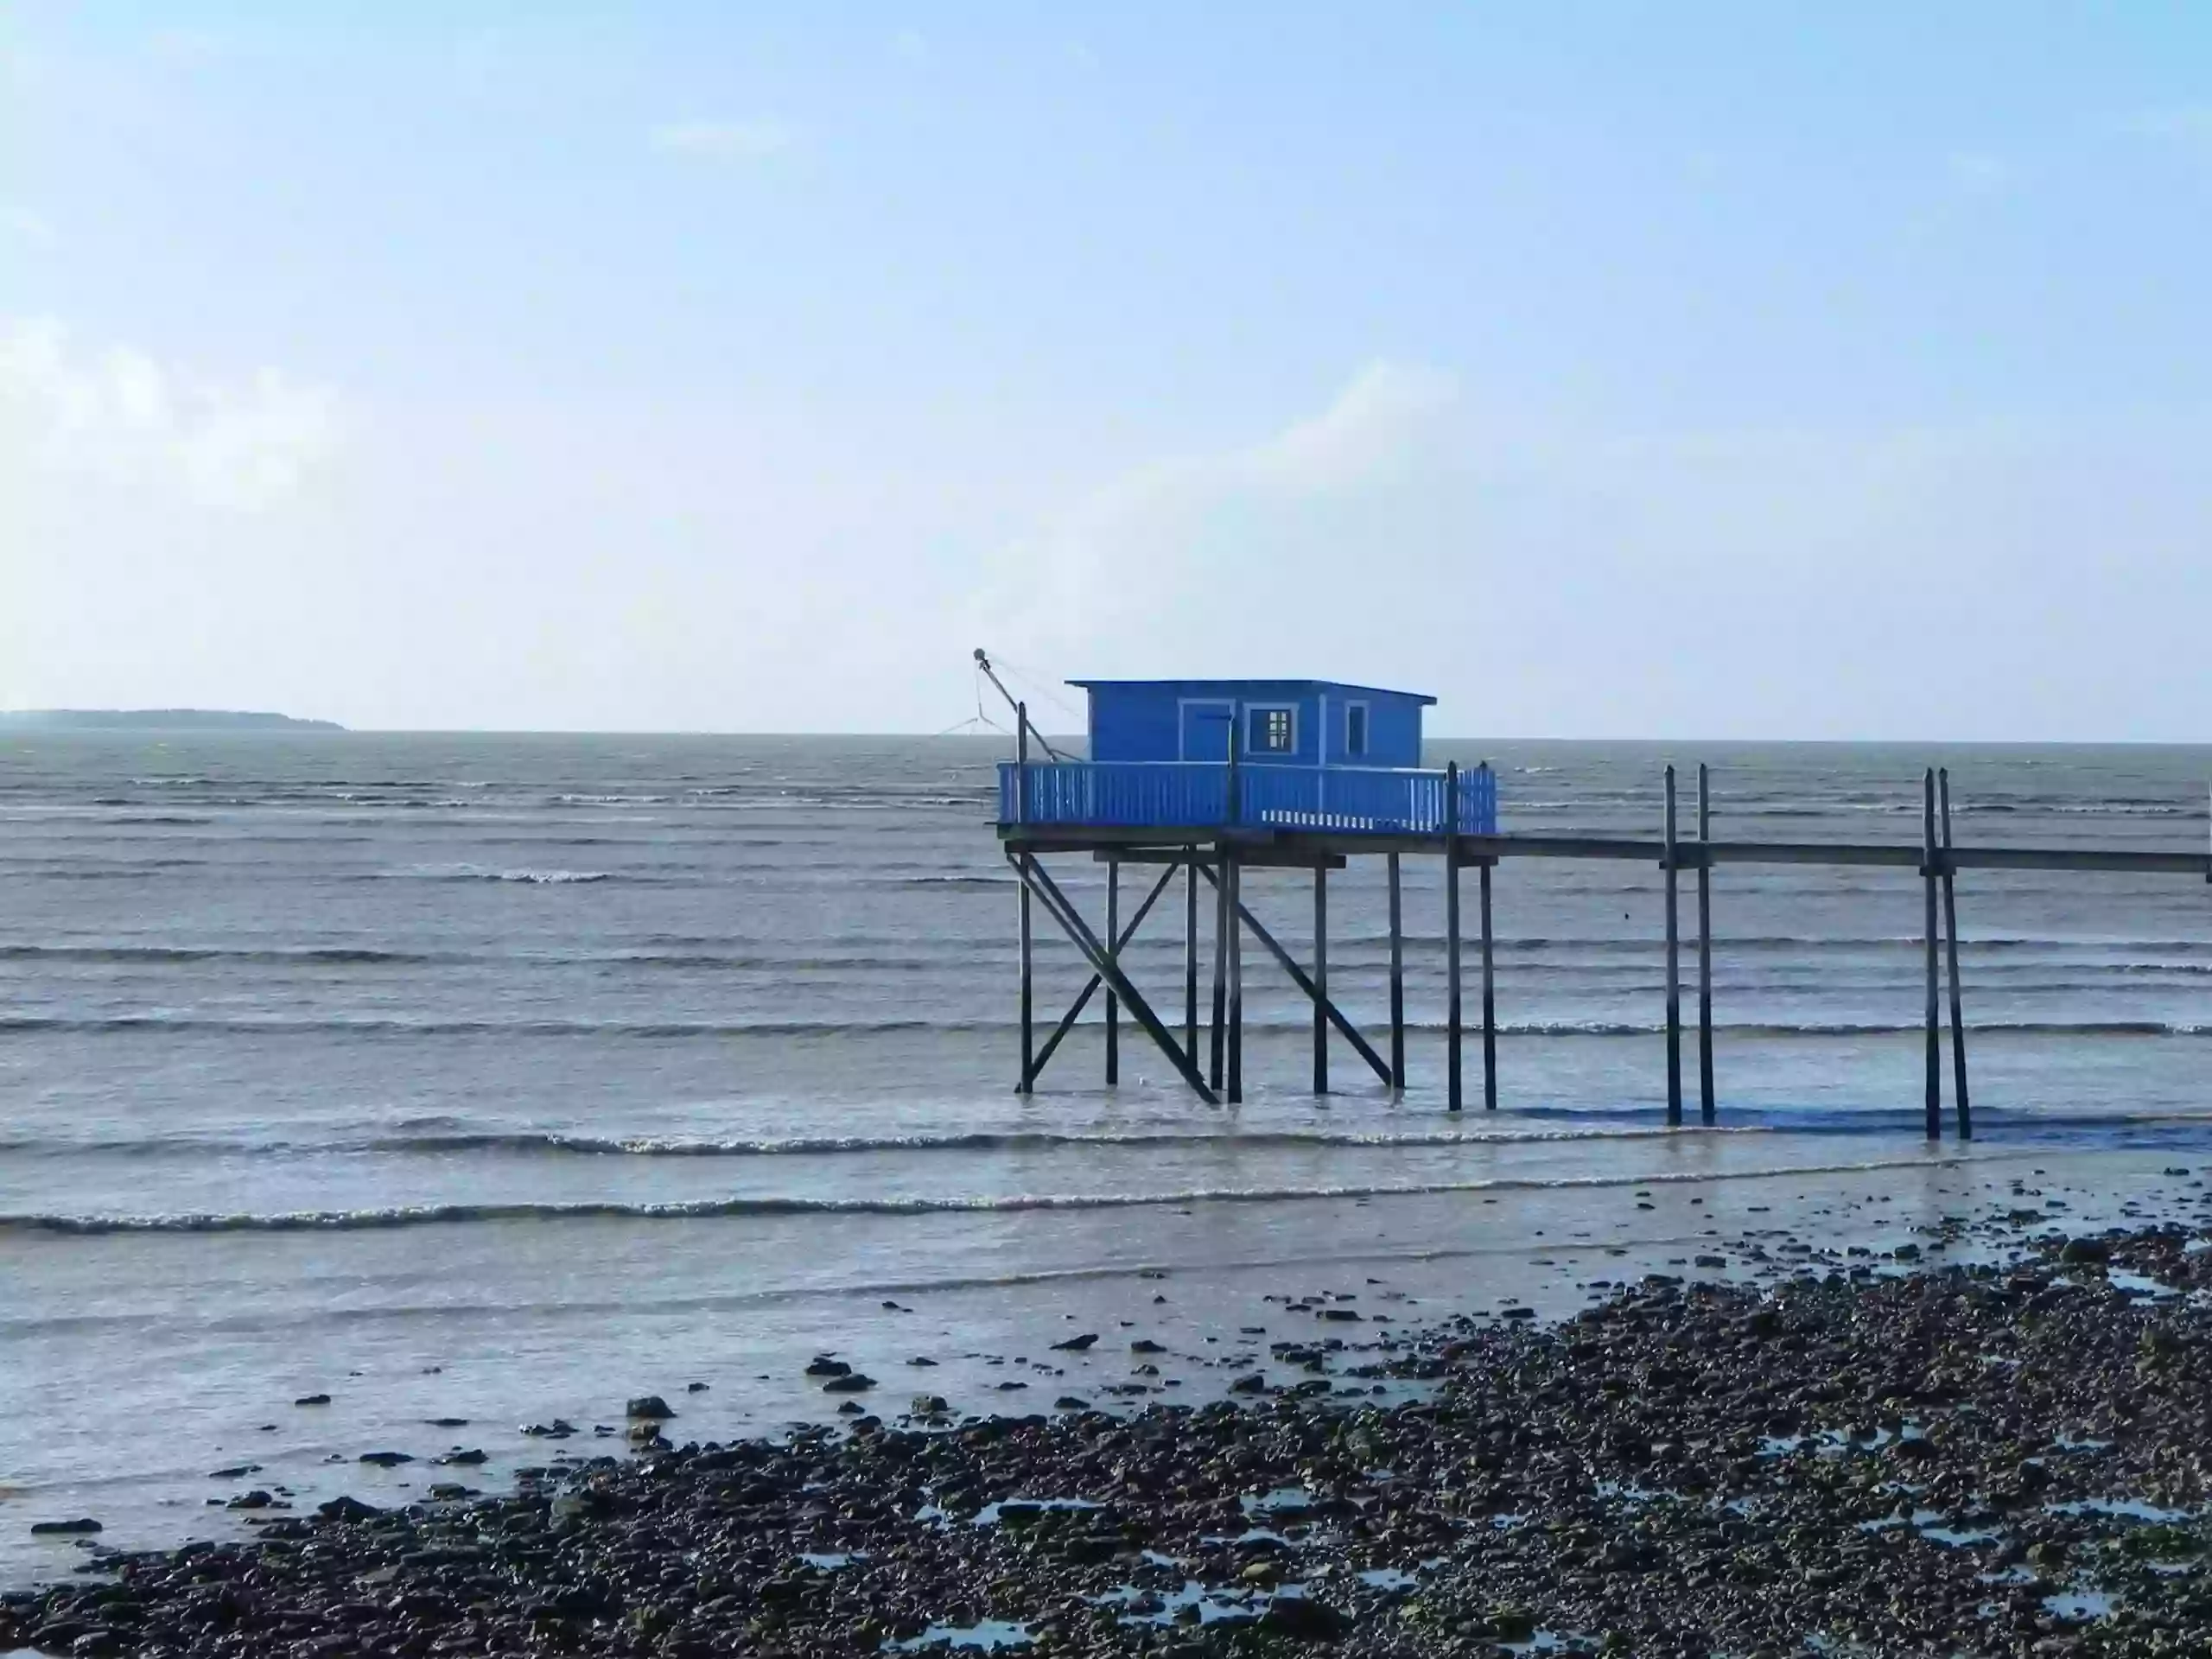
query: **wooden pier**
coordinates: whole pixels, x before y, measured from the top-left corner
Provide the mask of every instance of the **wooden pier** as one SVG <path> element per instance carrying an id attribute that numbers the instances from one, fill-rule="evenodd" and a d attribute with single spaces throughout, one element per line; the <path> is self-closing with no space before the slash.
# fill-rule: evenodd
<path id="1" fill-rule="evenodd" d="M 1406 1088 L 1402 859 L 1433 855 L 1443 861 L 1447 1109 L 1464 1109 L 1461 870 L 1476 869 L 1483 1107 L 1495 1111 L 1499 1099 L 1492 905 L 1493 872 L 1508 859 L 1619 861 L 1656 867 L 1664 875 L 1666 1122 L 1685 1122 L 1681 873 L 1694 872 L 1699 1122 L 1717 1122 L 1712 957 L 1713 873 L 1724 866 L 1801 865 L 1885 868 L 1912 872 L 1923 882 L 1926 1135 L 1934 1141 L 1944 1133 L 1942 1023 L 1949 1022 L 1955 1133 L 1972 1137 L 1958 939 L 1958 873 L 1997 870 L 2164 874 L 2212 882 L 2212 846 L 2202 852 L 1956 844 L 1946 772 L 1925 772 L 1918 842 L 1740 841 L 1713 838 L 1711 772 L 1697 768 L 1694 836 L 1679 834 L 1676 772 L 1668 766 L 1655 790 L 1658 832 L 1649 838 L 1503 832 L 1496 824 L 1496 783 L 1487 769 L 1400 773 L 1399 792 L 1437 806 L 1435 823 L 1409 827 L 1422 809 L 1375 808 L 1384 790 L 1369 782 L 1358 812 L 1269 810 L 1247 785 L 1262 767 L 1240 768 L 1234 735 L 1221 764 L 1184 768 L 1168 799 L 1214 803 L 1211 821 L 1172 824 L 1081 821 L 1106 791 L 1080 788 L 1088 762 L 1031 763 L 1027 709 L 1020 709 L 1019 755 L 1002 772 L 998 836 L 1019 880 L 1022 1090 L 1027 1091 L 1093 997 L 1104 988 L 1108 1082 L 1119 1080 L 1120 1016 L 1126 1012 L 1203 1102 L 1235 1104 L 1243 1098 L 1243 973 L 1245 938 L 1255 940 L 1313 1005 L 1313 1090 L 1329 1092 L 1332 1034 L 1341 1039 L 1387 1089 Z M 1330 995 L 1328 875 L 1357 856 L 1387 861 L 1389 1027 L 1386 1057 L 1344 1014 Z M 1180 1036 L 1170 1030 L 1121 965 L 1122 954 L 1179 873 L 1184 879 L 1184 1006 Z M 1092 976 L 1040 1049 L 1033 1043 L 1033 906 L 1040 906 L 1085 958 Z M 1254 867 L 1313 872 L 1313 940 L 1311 966 L 1298 961 L 1243 902 L 1241 873 Z M 1082 855 L 1108 866 L 1104 931 L 1095 931 L 1046 867 L 1056 855 Z M 1212 1000 L 1203 1065 L 1198 994 L 1202 897 L 1212 906 Z M 1144 899 L 1125 924 L 1119 916 L 1122 866 L 1160 868 Z"/>

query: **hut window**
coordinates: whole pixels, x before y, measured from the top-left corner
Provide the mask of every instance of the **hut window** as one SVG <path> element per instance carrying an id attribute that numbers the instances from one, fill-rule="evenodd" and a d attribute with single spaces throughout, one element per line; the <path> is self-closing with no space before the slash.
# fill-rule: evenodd
<path id="1" fill-rule="evenodd" d="M 1345 753 L 1351 757 L 1363 757 L 1368 752 L 1369 719 L 1369 705 L 1364 702 L 1351 702 L 1347 705 L 1345 714 Z"/>
<path id="2" fill-rule="evenodd" d="M 1289 706 L 1253 707 L 1249 711 L 1249 750 L 1255 753 L 1287 753 L 1295 751 L 1294 709 Z"/>

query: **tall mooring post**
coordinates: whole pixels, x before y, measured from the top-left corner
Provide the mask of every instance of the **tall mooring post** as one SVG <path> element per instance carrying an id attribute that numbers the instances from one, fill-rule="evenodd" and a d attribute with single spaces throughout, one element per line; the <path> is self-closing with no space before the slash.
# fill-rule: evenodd
<path id="1" fill-rule="evenodd" d="M 1700 1114 L 1701 1122 L 1707 1127 L 1716 1122 L 1716 1105 L 1713 1041 L 1713 1010 L 1710 828 L 1710 781 L 1708 766 L 1700 762 L 1698 770 L 1698 812 L 1697 832 L 1699 849 L 1697 878 Z"/>
<path id="2" fill-rule="evenodd" d="M 1951 856 L 1953 843 L 1948 768 L 1942 768 L 1937 775 L 1942 848 L 1943 857 L 1942 894 L 1948 963 L 1948 995 L 1955 1102 L 1954 1123 L 1960 1140 L 1971 1140 L 1973 1134 L 1964 1033 L 1955 877 Z"/>
<path id="3" fill-rule="evenodd" d="M 1478 863 L 1478 901 L 1484 1108 L 1492 1112 L 1497 1109 L 1497 1029 L 1494 979 L 1494 934 L 1492 908 L 1492 874 L 1497 860 L 1486 856 Z"/>
<path id="4" fill-rule="evenodd" d="M 1020 1050 L 1020 1072 L 1017 1092 L 1032 1093 L 1036 1070 L 1033 1028 L 1033 944 L 1031 886 L 1026 878 L 1028 855 L 1025 853 L 1018 868 L 1018 883 L 1019 1013 Z M 1017 770 L 1015 780 L 1016 823 L 1028 822 L 1028 755 L 1026 703 L 1017 703 Z"/>
<path id="5" fill-rule="evenodd" d="M 1232 854 L 1226 859 L 1224 871 L 1229 897 L 1228 978 L 1228 1050 L 1224 1099 L 1230 1104 L 1241 1103 L 1243 1097 L 1243 1032 L 1242 954 L 1243 934 L 1241 888 L 1243 861 Z"/>
<path id="6" fill-rule="evenodd" d="M 1231 923 L 1232 891 L 1230 845 L 1225 838 L 1217 843 L 1215 856 L 1216 914 L 1215 944 L 1212 966 L 1209 1078 L 1211 1086 L 1217 1090 L 1224 1085 L 1229 957 L 1228 942 Z"/>
<path id="7" fill-rule="evenodd" d="M 1671 763 L 1665 768 L 1662 860 L 1665 893 L 1667 1120 L 1669 1127 L 1680 1127 L 1683 1117 L 1681 1081 L 1676 772 Z"/>
<path id="8" fill-rule="evenodd" d="M 1447 1029 L 1447 1109 L 1458 1113 L 1463 1107 L 1462 1024 L 1459 795 L 1459 769 L 1456 761 L 1447 765 L 1445 784 L 1445 874 L 1446 913 Z"/>
<path id="9" fill-rule="evenodd" d="M 1230 1104 L 1242 1103 L 1242 980 L 1241 866 L 1232 833 L 1242 819 L 1243 792 L 1240 774 L 1237 721 L 1232 717 L 1228 724 L 1224 785 L 1223 823 L 1230 831 L 1217 842 L 1218 905 L 1214 985 L 1213 1083 Z"/>
<path id="10" fill-rule="evenodd" d="M 1936 789 L 1935 770 L 1928 767 L 1923 779 L 1923 830 L 1922 869 L 1924 898 L 1925 1133 L 1929 1141 L 1940 1140 L 1942 1134 L 1941 1037 L 1939 1012 L 1937 918 L 1940 860 L 1936 838 Z"/>
<path id="11" fill-rule="evenodd" d="M 1105 1039 L 1104 1082 L 1109 1088 L 1119 1085 L 1119 1008 L 1117 995 L 1109 988 L 1107 992 L 1104 1013 Z M 1106 924 L 1105 942 L 1110 957 L 1118 961 L 1120 932 L 1120 908 L 1119 897 L 1121 861 L 1116 858 L 1107 865 Z"/>
<path id="12" fill-rule="evenodd" d="M 1318 1096 L 1330 1093 L 1328 1065 L 1327 870 L 1325 864 L 1316 864 L 1313 874 L 1313 1088 Z"/>
<path id="13" fill-rule="evenodd" d="M 1390 1024 L 1389 1087 L 1402 1094 L 1406 1084 L 1401 867 L 1399 853 L 1387 854 L 1389 1019 Z"/>

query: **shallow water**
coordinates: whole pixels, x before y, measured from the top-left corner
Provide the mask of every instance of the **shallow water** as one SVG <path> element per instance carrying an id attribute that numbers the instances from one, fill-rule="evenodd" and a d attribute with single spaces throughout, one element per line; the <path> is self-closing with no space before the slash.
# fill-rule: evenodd
<path id="1" fill-rule="evenodd" d="M 455 1471 L 360 1468 L 361 1451 L 486 1449 L 479 1483 L 558 1449 L 517 1434 L 526 1420 L 616 1424 L 626 1394 L 667 1394 L 687 1437 L 829 1414 L 799 1367 L 834 1348 L 880 1379 L 874 1410 L 936 1391 L 963 1408 L 1030 1408 L 1130 1380 L 1133 1334 L 1169 1344 L 1152 1397 L 1199 1396 L 1282 1336 L 1356 1335 L 1262 1298 L 1332 1289 L 1399 1320 L 1450 1308 L 1572 1306 L 1584 1281 L 1673 1262 L 1747 1226 L 1886 1246 L 2023 1180 L 2075 1188 L 2063 1227 L 2204 1166 L 2212 1016 L 2212 894 L 2183 879 L 1975 874 L 1960 892 L 1979 1141 L 1969 1162 L 1920 1141 L 1920 892 L 1907 872 L 1723 869 L 1715 886 L 1721 1129 L 1662 1130 L 1657 873 L 1620 865 L 1509 863 L 1497 880 L 1503 1112 L 1442 1112 L 1440 894 L 1433 861 L 1408 860 L 1412 1090 L 1392 1100 L 1339 1044 L 1328 1099 L 1311 1097 L 1308 1015 L 1256 950 L 1248 957 L 1249 1100 L 1235 1113 L 1192 1103 L 1138 1033 L 1124 1027 L 1122 1087 L 1103 1089 L 1096 1005 L 1031 1098 L 1013 1094 L 1013 887 L 988 828 L 991 745 L 951 740 L 11 735 L 0 765 L 0 1580 L 55 1569 L 76 1552 L 24 1537 L 30 1520 L 91 1512 L 117 1543 L 158 1541 L 232 1523 L 203 1503 L 256 1484 L 399 1495 Z M 1952 751 L 1961 841 L 2198 847 L 2212 751 Z M 1718 835 L 1916 839 L 1918 753 L 1808 747 L 1715 750 Z M 1496 745 L 1507 828 L 1649 832 L 1660 753 L 1644 747 Z M 1332 877 L 1332 988 L 1378 1038 L 1386 957 L 1379 870 Z M 1180 1019 L 1179 886 L 1130 950 L 1131 972 Z M 1253 872 L 1252 905 L 1302 955 L 1312 900 L 1304 878 Z M 1072 950 L 1048 942 L 1040 968 L 1048 1020 L 1084 979 Z M 1096 913 L 1102 873 L 1069 860 L 1062 879 Z M 1072 1328 L 1104 1333 L 1084 1357 L 1044 1349 Z M 251 1461 L 251 1481 L 210 1482 L 209 1471 Z"/>

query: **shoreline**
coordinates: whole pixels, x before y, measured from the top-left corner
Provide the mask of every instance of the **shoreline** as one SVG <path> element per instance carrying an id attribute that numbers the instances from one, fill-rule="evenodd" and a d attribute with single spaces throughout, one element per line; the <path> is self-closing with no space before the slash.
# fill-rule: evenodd
<path id="1" fill-rule="evenodd" d="M 76 1559 L 69 1545 L 28 1534 L 30 1520 L 91 1515 L 105 1522 L 100 1543 L 140 1550 L 244 1534 L 261 1512 L 226 1507 L 265 1488 L 276 1515 L 343 1494 L 385 1506 L 410 1503 L 444 1474 L 438 1456 L 482 1450 L 468 1483 L 495 1491 L 550 1449 L 522 1427 L 564 1415 L 596 1438 L 619 1439 L 625 1396 L 661 1391 L 683 1406 L 680 1438 L 728 1442 L 837 1417 L 804 1366 L 826 1351 L 891 1380 L 928 1363 L 927 1383 L 963 1412 L 1020 1411 L 1072 1392 L 1126 1413 L 1147 1400 L 1206 1402 L 1251 1369 L 1281 1374 L 1250 1328 L 1280 1338 L 1312 1325 L 1300 1298 L 1357 1296 L 1383 1329 L 1523 1304 L 1550 1322 L 1647 1271 L 1764 1281 L 1807 1261 L 1847 1264 L 1919 1239 L 1941 1254 L 1935 1230 L 1955 1216 L 1999 1216 L 2026 1182 L 2075 1230 L 2126 1223 L 2130 1202 L 2190 1214 L 2202 1191 L 2152 1149 L 2069 1155 L 2060 1182 L 2044 1178 L 2048 1150 L 1988 1148 L 1835 1174 L 1735 1179 L 1718 1148 L 1700 1138 L 1661 1149 L 1726 1179 L 1263 1205 L 1182 1205 L 1151 1211 L 1142 1230 L 1078 1211 L 1035 1211 L 978 1228 L 959 1217 L 930 1226 L 842 1217 L 825 1254 L 820 1222 L 689 1221 L 672 1251 L 662 1223 L 497 1224 L 438 1234 L 438 1285 L 461 1287 L 451 1305 L 423 1280 L 420 1235 L 200 1235 L 181 1246 L 133 1233 L 18 1244 L 66 1262 L 41 1306 L 0 1322 L 34 1361 L 0 1379 L 17 1434 L 0 1507 L 0 1590 L 30 1586 Z M 1113 1341 L 1090 1353 L 1052 1352 L 1051 1343 L 1084 1328 L 1161 1342 L 1160 1374 L 1143 1376 Z M 206 1286 L 220 1280 L 270 1287 L 255 1303 L 206 1313 Z M 135 1287 L 90 1326 L 79 1299 Z M 409 1453 L 398 1467 L 361 1464 L 363 1452 Z M 214 1338 L 219 1363 L 187 1370 Z M 365 1290 L 332 1305 L 333 1280 Z"/>
<path id="2" fill-rule="evenodd" d="M 864 1652 L 939 1641 L 1024 1652 L 1278 1652 L 1322 1643 L 1346 1653 L 1628 1652 L 1640 1655 L 1845 1653 L 2212 1652 L 2212 1216 L 2071 1240 L 2020 1230 L 2065 1220 L 2029 1194 L 1980 1222 L 1943 1221 L 1878 1271 L 1864 1249 L 1752 1245 L 1773 1268 L 1765 1285 L 1646 1274 L 1553 1325 L 1507 1310 L 1382 1325 L 1376 1299 L 1332 1292 L 1293 1304 L 1310 1335 L 1250 1338 L 1268 1359 L 1226 1381 L 1227 1400 L 1114 1414 L 1066 1399 L 1052 1414 L 956 1419 L 893 1383 L 849 1395 L 844 1429 L 810 1424 L 785 1437 L 679 1446 L 683 1402 L 634 1401 L 632 1456 L 548 1459 L 506 1495 L 465 1495 L 466 1465 L 431 1500 L 381 1510 L 349 1497 L 270 1519 L 255 1539 L 93 1559 L 101 1573 L 0 1598 L 0 1647 L 92 1654 L 237 1651 Z"/>

